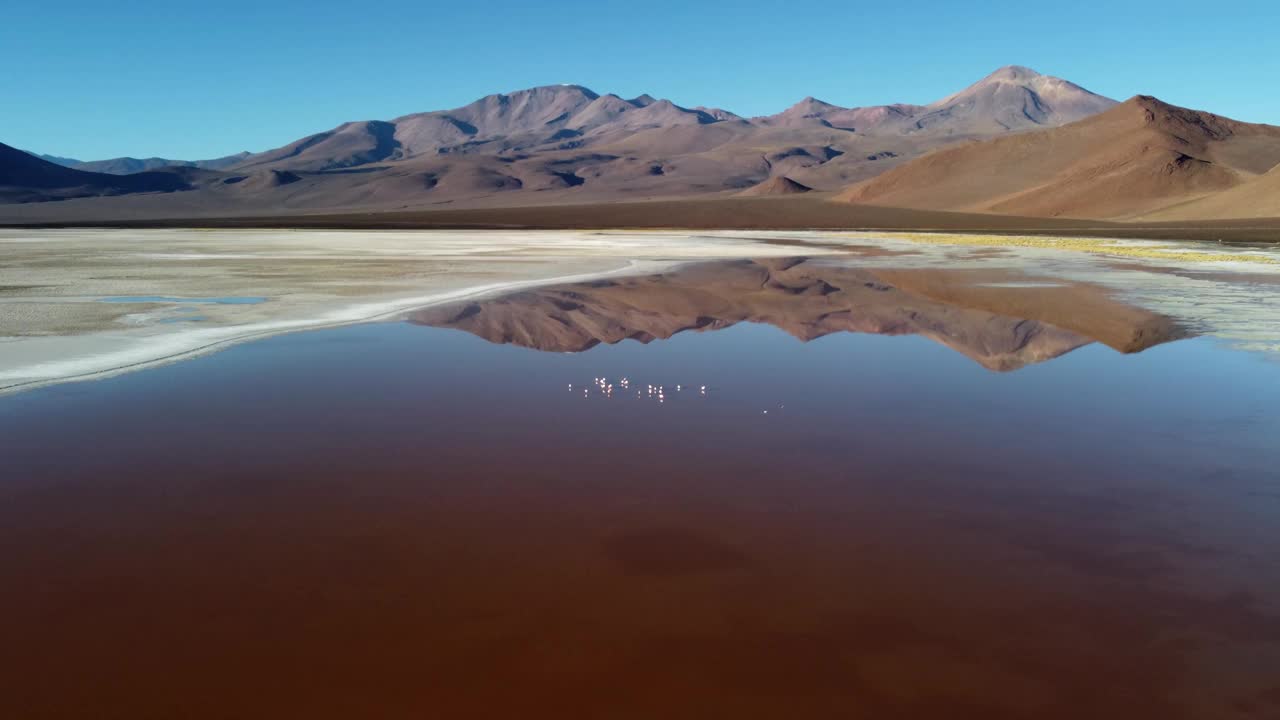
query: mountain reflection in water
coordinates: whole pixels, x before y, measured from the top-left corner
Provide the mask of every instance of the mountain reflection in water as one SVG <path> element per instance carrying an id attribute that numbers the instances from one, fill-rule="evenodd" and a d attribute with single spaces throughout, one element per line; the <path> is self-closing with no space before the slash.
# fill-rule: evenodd
<path id="1" fill-rule="evenodd" d="M 552 352 L 576 352 L 629 339 L 646 343 L 687 331 L 719 330 L 743 322 L 770 324 L 805 342 L 840 332 L 922 336 L 956 350 L 993 371 L 1008 371 L 1052 359 L 1095 341 L 1125 352 L 1137 352 L 1184 335 L 1172 319 L 1115 301 L 1099 288 L 1078 284 L 1049 286 L 1027 282 L 967 282 L 964 271 L 869 269 L 803 258 L 707 262 L 664 274 L 552 286 L 484 300 L 420 310 L 410 317 L 416 324 L 461 329 L 490 341 Z"/>

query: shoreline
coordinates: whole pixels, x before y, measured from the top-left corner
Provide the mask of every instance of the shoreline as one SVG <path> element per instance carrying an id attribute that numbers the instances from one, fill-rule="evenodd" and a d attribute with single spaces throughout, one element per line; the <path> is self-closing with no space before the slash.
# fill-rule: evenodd
<path id="1" fill-rule="evenodd" d="M 0 385 L 0 396 L 56 384 L 100 379 L 203 356 L 238 344 L 294 333 L 390 320 L 404 314 L 445 304 L 510 293 L 550 284 L 582 282 L 626 275 L 631 271 L 642 272 L 673 268 L 681 263 L 655 264 L 651 267 L 641 261 L 627 260 L 622 267 L 597 272 L 497 283 L 402 299 L 363 303 L 335 309 L 328 314 L 314 319 L 279 320 L 150 336 L 132 347 L 110 353 L 81 358 L 38 364 L 36 368 L 56 364 L 102 366 L 48 377 Z M 158 347 L 166 344 L 182 348 L 160 352 Z M 142 360 L 124 360 L 121 356 L 142 355 Z M 77 338 L 90 342 L 91 334 Z"/>
<path id="2" fill-rule="evenodd" d="M 437 305 L 553 284 L 579 282 L 632 273 L 662 272 L 689 262 L 757 256 L 791 256 L 797 250 L 744 236 L 664 237 L 639 232 L 607 237 L 581 232 L 381 232 L 374 241 L 366 232 L 199 230 L 129 232 L 111 229 L 23 231 L 0 228 L 0 333 L 0 395 L 66 382 L 98 379 L 203 355 L 237 344 L 288 333 L 378 321 Z M 265 302 L 188 305 L 191 298 L 235 298 L 248 296 L 267 298 Z M 838 249 L 814 247 L 802 251 L 812 255 L 838 254 Z M 121 296 L 138 297 L 138 302 L 114 302 Z"/>
<path id="3" fill-rule="evenodd" d="M 1040 276 L 1086 282 L 1119 259 L 1129 262 L 1134 272 L 1168 274 L 1172 266 L 1190 274 L 1198 266 L 1229 283 L 1235 278 L 1280 278 L 1280 256 L 1269 249 L 1218 246 L 1214 252 L 1193 243 L 1127 242 L 1123 239 L 947 233 L 811 233 L 732 230 L 684 234 L 650 230 L 597 233 L 582 231 L 420 231 L 414 232 L 201 230 L 187 227 L 181 231 L 147 230 L 28 231 L 0 230 L 0 247 L 7 247 L 6 264 L 0 266 L 0 307 L 9 310 L 9 331 L 0 332 L 0 395 L 62 383 L 99 379 L 209 354 L 233 345 L 290 333 L 382 321 L 434 306 L 536 288 L 634 274 L 661 273 L 693 262 L 761 257 L 823 256 L 899 270 L 990 267 L 1011 269 L 1035 280 Z M 1146 282 L 1137 274 L 1120 283 L 1108 282 L 1109 291 L 1160 312 L 1164 290 L 1153 295 L 1136 291 Z M 198 312 L 185 303 L 190 298 L 252 295 L 270 298 L 261 304 L 204 305 Z M 136 303 L 110 301 L 118 295 L 142 296 Z"/>

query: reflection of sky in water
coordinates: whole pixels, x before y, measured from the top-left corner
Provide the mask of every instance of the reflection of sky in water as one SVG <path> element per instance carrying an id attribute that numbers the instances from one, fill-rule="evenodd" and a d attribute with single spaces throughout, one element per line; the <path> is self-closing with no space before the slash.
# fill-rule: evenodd
<path id="1" fill-rule="evenodd" d="M 943 346 L 918 336 L 892 337 L 841 332 L 805 344 L 768 325 L 744 323 L 712 333 L 684 333 L 662 342 L 601 345 L 582 353 L 550 353 L 489 344 L 466 333 L 424 329 L 431 341 L 465 353 L 487 373 L 500 373 L 504 364 L 520 364 L 527 375 L 539 378 L 550 413 L 587 413 L 601 423 L 668 423 L 706 434 L 708 442 L 728 442 L 714 431 L 746 427 L 807 438 L 816 446 L 869 442 L 870 437 L 901 434 L 899 445 L 979 448 L 999 456 L 994 438 L 1053 459 L 1066 447 L 1123 446 L 1142 473 L 1174 473 L 1175 460 L 1167 460 L 1173 444 L 1211 466 L 1254 474 L 1280 426 L 1280 417 L 1269 410 L 1279 398 L 1276 367 L 1255 354 L 1232 352 L 1207 339 L 1182 340 L 1126 355 L 1096 343 L 1055 359 L 1011 373 L 992 373 Z M 658 401 L 656 388 L 665 387 L 665 404 Z M 741 451 L 748 445 L 732 440 L 729 445 Z M 612 396 L 596 381 L 614 385 Z M 623 377 L 628 379 L 629 393 L 619 389 Z"/>

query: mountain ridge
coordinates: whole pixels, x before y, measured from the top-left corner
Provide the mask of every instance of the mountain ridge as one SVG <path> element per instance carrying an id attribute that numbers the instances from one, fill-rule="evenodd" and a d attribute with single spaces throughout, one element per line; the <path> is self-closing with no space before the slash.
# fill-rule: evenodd
<path id="1" fill-rule="evenodd" d="M 140 181 L 111 182 L 98 173 L 72 176 L 29 154 L 9 169 L 1 203 L 75 199 L 76 215 L 89 217 L 116 200 L 94 200 L 97 195 L 148 194 L 130 205 L 129 213 L 173 217 L 255 213 L 366 212 L 557 204 L 574 205 L 699 197 L 838 193 L 838 201 L 973 213 L 1124 219 L 1164 213 L 1244 212 L 1268 199 L 1273 178 L 1261 178 L 1280 161 L 1280 128 L 1250 124 L 1137 96 L 1121 105 L 1073 83 L 1019 66 L 1005 66 L 964 88 L 925 105 L 900 104 L 846 108 L 809 96 L 776 115 L 748 118 L 711 106 L 686 107 L 647 95 L 629 99 L 577 85 L 551 85 L 488 95 L 462 107 L 403 115 L 393 119 L 352 121 L 262 152 L 154 168 Z M 1206 198 L 1246 185 L 1253 187 L 1212 202 Z"/>
<path id="2" fill-rule="evenodd" d="M 122 174 L 172 166 L 191 166 L 214 170 L 291 162 L 293 170 L 326 170 L 373 162 L 400 160 L 445 148 L 451 152 L 476 151 L 476 145 L 491 145 L 487 150 L 512 149 L 581 137 L 599 129 L 604 136 L 615 130 L 633 131 L 684 124 L 740 123 L 765 128 L 812 126 L 867 132 L 888 123 L 890 131 L 905 132 L 909 129 L 898 125 L 924 111 L 934 114 L 956 110 L 949 105 L 997 79 L 1027 88 L 1034 86 L 1071 88 L 1080 95 L 1079 101 L 1104 105 L 1115 102 L 1096 95 L 1074 84 L 1018 66 L 1006 66 L 967 88 L 926 106 L 907 103 L 845 108 L 809 96 L 776 115 L 745 118 L 728 110 L 700 106 L 687 108 L 646 94 L 627 100 L 611 93 L 601 94 L 579 84 L 544 85 L 505 93 L 494 93 L 457 108 L 410 113 L 387 120 L 348 121 L 330 129 L 307 135 L 285 145 L 254 153 L 245 152 L 208 160 L 184 160 L 122 157 L 89 162 L 33 153 L 44 159 L 81 170 Z M 391 139 L 360 138 L 385 134 L 390 127 Z M 497 137 L 511 140 L 504 146 L 492 144 Z M 352 154 L 352 146 L 366 150 Z M 335 153 L 330 158 L 318 150 Z M 925 121 L 936 125 L 938 117 Z"/>

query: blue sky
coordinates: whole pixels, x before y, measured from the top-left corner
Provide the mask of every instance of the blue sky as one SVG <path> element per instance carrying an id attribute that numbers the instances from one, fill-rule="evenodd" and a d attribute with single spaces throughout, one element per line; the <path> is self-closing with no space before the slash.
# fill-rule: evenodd
<path id="1" fill-rule="evenodd" d="M 922 0 L 911 3 L 634 1 L 484 2 L 271 0 L 60 2 L 9 3 L 0 22 L 0 143 L 87 160 L 125 155 L 197 159 L 277 146 L 347 120 L 384 119 L 411 112 L 454 107 L 486 94 L 545 84 L 575 83 L 628 97 L 645 92 L 683 104 L 720 106 L 746 115 L 774 113 L 809 94 L 842 105 L 931 101 L 963 87 L 1004 64 L 1022 64 L 1120 99 L 1139 93 L 1245 120 L 1280 124 L 1280 1 L 1245 0 L 1218 5 L 1197 0 L 962 3 Z"/>

